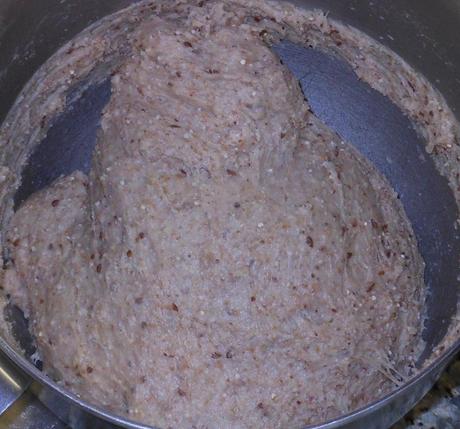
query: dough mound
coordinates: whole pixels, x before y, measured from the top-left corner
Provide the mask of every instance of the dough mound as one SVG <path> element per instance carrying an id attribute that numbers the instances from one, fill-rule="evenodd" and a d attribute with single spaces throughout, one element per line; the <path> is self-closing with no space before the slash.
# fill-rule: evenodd
<path id="1" fill-rule="evenodd" d="M 418 339 L 423 265 L 402 207 L 387 183 L 355 150 L 327 128 L 311 113 L 297 82 L 264 41 L 270 16 L 255 15 L 251 7 L 215 1 L 186 4 L 154 13 L 145 4 L 138 23 L 126 36 L 130 51 L 111 78 L 112 96 L 104 111 L 90 175 L 76 172 L 28 198 L 11 220 L 7 239 L 14 264 L 7 272 L 6 289 L 30 317 L 45 369 L 76 393 L 111 410 L 163 428 L 297 428 L 345 413 L 388 392 L 401 375 L 406 377 Z M 124 12 L 128 21 L 133 9 Z"/>

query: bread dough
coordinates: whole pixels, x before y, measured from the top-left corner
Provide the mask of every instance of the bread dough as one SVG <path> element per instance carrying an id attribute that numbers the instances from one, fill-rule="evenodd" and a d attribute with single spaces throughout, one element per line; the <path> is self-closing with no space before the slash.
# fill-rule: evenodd
<path id="1" fill-rule="evenodd" d="M 228 2 L 214 1 L 170 4 L 154 10 L 146 2 L 119 14 L 119 20 L 136 24 L 124 33 L 129 51 L 112 74 L 112 97 L 104 111 L 90 175 L 76 172 L 30 197 L 12 218 L 6 236 L 14 265 L 6 271 L 5 288 L 29 315 L 45 368 L 72 391 L 113 411 L 162 428 L 298 428 L 346 413 L 381 396 L 408 374 L 419 344 L 423 264 L 402 207 L 386 181 L 350 146 L 343 142 L 311 113 L 297 82 L 266 44 L 273 16 L 254 6 Z M 110 30 L 106 28 L 104 36 L 110 42 Z"/>

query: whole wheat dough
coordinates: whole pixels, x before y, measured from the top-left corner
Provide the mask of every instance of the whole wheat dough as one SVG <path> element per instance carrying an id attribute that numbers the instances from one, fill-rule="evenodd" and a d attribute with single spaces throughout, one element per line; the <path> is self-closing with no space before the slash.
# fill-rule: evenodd
<path id="1" fill-rule="evenodd" d="M 112 75 L 112 96 L 105 110 L 89 177 L 78 171 L 29 198 L 11 219 L 7 237 L 13 265 L 6 271 L 5 288 L 30 317 L 45 368 L 74 392 L 109 409 L 163 428 L 297 428 L 348 412 L 388 392 L 400 378 L 408 375 L 419 341 L 423 264 L 402 207 L 386 181 L 359 155 L 312 115 L 295 79 L 267 46 L 267 31 L 275 24 L 259 4 L 214 1 L 168 4 L 158 11 L 147 4 L 137 5 L 117 17 L 133 27 L 123 35 L 129 51 Z M 107 28 L 103 37 L 110 43 L 110 32 L 123 31 Z"/>

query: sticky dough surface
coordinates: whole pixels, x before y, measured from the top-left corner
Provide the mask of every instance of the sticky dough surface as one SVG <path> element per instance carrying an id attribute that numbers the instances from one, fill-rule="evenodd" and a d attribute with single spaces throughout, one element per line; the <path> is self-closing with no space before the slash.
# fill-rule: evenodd
<path id="1" fill-rule="evenodd" d="M 168 5 L 157 9 L 143 3 L 122 13 L 117 19 L 132 23 L 124 38 L 129 51 L 111 77 L 112 96 L 104 111 L 90 175 L 75 172 L 29 198 L 12 218 L 7 236 L 13 264 L 6 273 L 5 288 L 29 315 L 45 368 L 71 390 L 111 410 L 163 428 L 296 428 L 330 418 L 357 408 L 391 390 L 396 372 L 407 375 L 418 341 L 423 265 L 402 207 L 387 183 L 369 164 L 311 113 L 296 81 L 267 46 L 265 35 L 280 17 L 259 2 L 236 3 L 213 1 L 204 4 Z M 117 30 L 106 23 L 104 50 Z M 68 63 L 76 53 L 66 53 Z"/>

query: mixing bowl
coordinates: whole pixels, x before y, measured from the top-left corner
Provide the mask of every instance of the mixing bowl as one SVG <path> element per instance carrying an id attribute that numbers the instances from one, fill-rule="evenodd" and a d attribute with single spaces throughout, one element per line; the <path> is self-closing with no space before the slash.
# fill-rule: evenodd
<path id="1" fill-rule="evenodd" d="M 305 76 L 307 68 L 310 78 L 300 83 L 315 113 L 334 130 L 364 153 L 388 179 L 399 195 L 416 234 L 421 253 L 426 263 L 425 278 L 429 291 L 426 304 L 427 317 L 423 334 L 427 348 L 419 361 L 420 366 L 443 338 L 457 309 L 457 298 L 460 275 L 460 237 L 454 225 L 458 216 L 458 207 L 445 179 L 438 173 L 429 155 L 424 153 L 423 142 L 410 123 L 389 100 L 363 86 L 350 69 L 327 56 L 286 42 L 274 47 L 277 53 L 297 76 Z M 358 28 L 395 51 L 417 70 L 426 76 L 443 95 L 456 115 L 460 115 L 460 49 L 458 45 L 458 30 L 460 26 L 460 2 L 453 0 L 420 0 L 416 2 L 409 0 L 292 0 L 298 7 L 319 8 L 328 12 L 330 17 Z M 34 73 L 57 49 L 90 24 L 134 2 L 127 0 L 0 0 L 0 122 L 4 120 L 19 93 Z M 102 410 L 73 395 L 47 377 L 31 359 L 34 352 L 26 322 L 19 309 L 9 305 L 4 315 L 12 322 L 14 335 L 26 352 L 26 356 L 19 355 L 4 339 L 0 338 L 0 414 L 4 411 L 28 388 L 59 418 L 74 428 L 99 428 L 116 426 L 136 429 L 148 427 Z M 110 84 L 103 84 L 84 92 L 72 105 L 71 113 L 63 112 L 33 154 L 23 174 L 23 183 L 16 196 L 17 204 L 62 174 L 67 174 L 78 168 L 88 170 L 100 112 L 110 95 Z M 313 427 L 317 429 L 348 428 L 388 428 L 406 413 L 427 393 L 451 359 L 460 349 L 460 340 L 454 341 L 433 362 L 392 393 L 361 409 Z"/>

